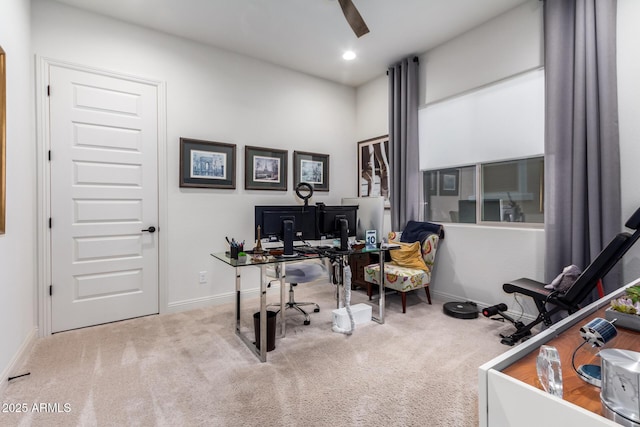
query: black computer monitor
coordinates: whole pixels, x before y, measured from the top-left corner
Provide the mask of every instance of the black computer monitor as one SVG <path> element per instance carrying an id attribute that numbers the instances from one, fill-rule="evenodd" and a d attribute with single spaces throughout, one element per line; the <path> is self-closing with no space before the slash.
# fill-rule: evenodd
<path id="1" fill-rule="evenodd" d="M 255 237 L 257 240 L 257 229 L 260 225 L 261 233 L 261 238 L 267 238 L 271 240 L 279 240 L 283 242 L 286 256 L 290 254 L 294 240 L 312 240 L 316 238 L 316 206 L 291 206 L 275 205 L 273 206 L 255 206 Z M 291 235 L 285 234 L 287 224 L 290 228 Z"/>
<path id="2" fill-rule="evenodd" d="M 345 220 L 347 225 L 346 236 L 356 236 L 357 228 L 357 217 L 358 205 L 346 205 L 334 206 L 318 205 L 318 224 L 319 238 L 342 238 L 341 229 L 341 220 Z M 341 247 L 344 245 L 341 242 Z"/>

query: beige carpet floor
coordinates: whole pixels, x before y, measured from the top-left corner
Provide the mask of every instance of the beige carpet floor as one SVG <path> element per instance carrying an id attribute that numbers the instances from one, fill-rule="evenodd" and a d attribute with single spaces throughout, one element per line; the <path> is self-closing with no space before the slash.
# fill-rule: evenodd
<path id="1" fill-rule="evenodd" d="M 332 332 L 333 285 L 309 285 L 296 287 L 296 299 L 319 302 L 322 311 L 312 314 L 311 325 L 303 326 L 301 317 L 288 310 L 287 337 L 277 340 L 275 350 L 268 353 L 268 363 L 260 363 L 234 333 L 234 317 L 232 304 L 172 314 L 146 317 L 61 333 L 38 340 L 23 370 L 31 375 L 10 382 L 0 401 L 9 404 L 25 404 L 26 413 L 0 413 L 0 426 L 477 426 L 477 367 L 510 348 L 499 343 L 498 333 L 507 326 L 485 318 L 461 320 L 443 314 L 442 303 L 426 304 L 423 291 L 409 294 L 407 313 L 402 315 L 399 295 L 388 295 L 386 323 L 382 325 L 372 322 L 357 326 L 352 336 Z M 251 332 L 255 300 L 246 301 L 243 326 Z M 367 302 L 366 295 L 356 290 L 352 303 Z M 277 298 L 277 292 L 271 291 L 269 299 Z"/>

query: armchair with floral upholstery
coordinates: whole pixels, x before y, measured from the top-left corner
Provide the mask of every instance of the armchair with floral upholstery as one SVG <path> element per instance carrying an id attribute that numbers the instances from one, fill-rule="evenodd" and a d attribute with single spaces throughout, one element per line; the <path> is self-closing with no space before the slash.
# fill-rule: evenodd
<path id="1" fill-rule="evenodd" d="M 426 222 L 409 221 L 403 232 L 392 231 L 388 235 L 389 243 L 399 243 L 402 247 L 390 251 L 392 262 L 385 262 L 384 280 L 385 288 L 393 289 L 401 294 L 403 313 L 406 313 L 406 293 L 421 288 L 425 289 L 428 303 L 431 304 L 431 300 L 429 288 L 439 242 L 444 239 L 444 229 L 442 225 Z M 364 271 L 365 281 L 380 285 L 380 264 L 372 264 L 365 267 Z"/>

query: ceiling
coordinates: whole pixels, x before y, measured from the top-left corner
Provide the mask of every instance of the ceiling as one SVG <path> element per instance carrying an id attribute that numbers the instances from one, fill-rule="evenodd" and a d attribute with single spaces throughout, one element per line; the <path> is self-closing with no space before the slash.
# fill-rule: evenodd
<path id="1" fill-rule="evenodd" d="M 422 53 L 528 0 L 353 0 L 371 31 L 358 39 L 347 24 L 337 0 L 66 0 L 54 0 L 59 2 L 131 23 L 239 53 L 312 75 L 351 86 L 358 86 L 384 73 L 388 66 L 409 55 Z M 345 50 L 354 50 L 358 56 L 355 60 L 345 61 L 340 57 Z"/>

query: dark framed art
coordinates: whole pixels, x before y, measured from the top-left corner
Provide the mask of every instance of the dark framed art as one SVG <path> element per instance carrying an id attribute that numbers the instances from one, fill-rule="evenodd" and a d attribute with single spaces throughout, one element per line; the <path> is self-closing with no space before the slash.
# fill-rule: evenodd
<path id="1" fill-rule="evenodd" d="M 235 189 L 236 183 L 236 145 L 224 143 L 185 138 L 180 138 L 180 187 Z"/>
<path id="2" fill-rule="evenodd" d="M 458 196 L 459 192 L 459 170 L 455 169 L 451 169 L 449 170 L 444 170 L 439 172 L 439 196 Z"/>
<path id="3" fill-rule="evenodd" d="M 308 152 L 294 151 L 294 187 L 303 182 L 311 184 L 315 191 L 329 191 L 329 155 Z"/>
<path id="4" fill-rule="evenodd" d="M 390 174 L 389 157 L 389 137 L 386 135 L 358 142 L 358 197 L 383 197 L 385 209 L 390 209 L 390 193 L 389 178 Z"/>
<path id="5" fill-rule="evenodd" d="M 245 146 L 245 189 L 252 190 L 287 190 L 287 164 L 288 150 L 271 149 L 259 147 Z"/>

